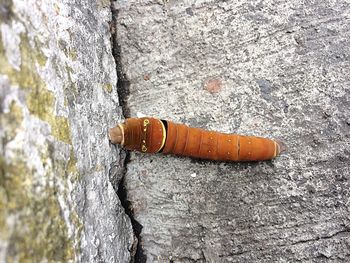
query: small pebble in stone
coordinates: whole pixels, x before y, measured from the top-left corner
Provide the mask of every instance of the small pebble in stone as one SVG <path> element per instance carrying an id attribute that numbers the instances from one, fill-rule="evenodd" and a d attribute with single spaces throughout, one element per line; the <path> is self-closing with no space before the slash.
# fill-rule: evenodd
<path id="1" fill-rule="evenodd" d="M 210 79 L 206 81 L 204 85 L 204 89 L 205 89 L 211 93 L 213 94 L 216 93 L 220 92 L 222 88 L 222 81 L 220 79 L 214 78 L 216 79 Z"/>

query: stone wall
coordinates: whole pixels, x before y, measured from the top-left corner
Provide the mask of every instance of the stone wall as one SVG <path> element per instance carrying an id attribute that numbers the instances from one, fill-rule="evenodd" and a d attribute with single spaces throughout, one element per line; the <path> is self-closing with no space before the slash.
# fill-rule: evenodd
<path id="1" fill-rule="evenodd" d="M 134 242 L 133 232 L 130 219 L 125 213 L 115 190 L 123 173 L 123 158 L 118 149 L 109 144 L 106 130 L 122 118 L 121 108 L 118 103 L 116 64 L 113 56 L 110 28 L 113 23 L 109 1 L 25 1 L 8 0 L 0 2 L 0 110 L 1 114 L 0 205 L 0 262 L 129 262 L 132 256 L 130 252 Z"/>

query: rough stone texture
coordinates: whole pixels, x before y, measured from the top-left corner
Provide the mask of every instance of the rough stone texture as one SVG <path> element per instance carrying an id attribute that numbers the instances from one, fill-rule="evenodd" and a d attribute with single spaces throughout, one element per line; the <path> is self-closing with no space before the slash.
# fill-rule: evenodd
<path id="1" fill-rule="evenodd" d="M 132 154 L 128 164 L 125 182 L 134 217 L 143 227 L 141 234 L 143 253 L 149 262 L 350 262 L 350 202 L 349 198 L 350 162 L 350 29 L 349 24 L 350 6 L 348 1 L 220 1 L 216 0 L 186 1 L 135 1 L 118 1 L 115 7 L 118 11 L 117 41 L 120 46 L 123 73 L 129 84 L 130 95 L 127 104 L 131 117 L 141 113 L 209 129 L 278 138 L 288 145 L 287 153 L 270 162 L 250 163 L 220 163 L 194 160 L 172 156 Z M 221 87 L 208 88 L 208 83 L 220 83 Z"/>
<path id="2" fill-rule="evenodd" d="M 134 240 L 131 223 L 122 206 L 115 191 L 123 174 L 123 158 L 118 149 L 108 143 L 107 128 L 119 121 L 122 116 L 118 101 L 116 67 L 112 51 L 110 24 L 112 17 L 109 1 L 75 1 L 1 0 L 0 5 L 0 173 L 0 262 L 129 262 L 132 257 L 130 253 Z"/>

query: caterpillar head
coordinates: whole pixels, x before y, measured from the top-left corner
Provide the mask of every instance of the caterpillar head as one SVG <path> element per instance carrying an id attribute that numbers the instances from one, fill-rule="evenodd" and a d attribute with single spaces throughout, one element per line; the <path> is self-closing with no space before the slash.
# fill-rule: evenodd
<path id="1" fill-rule="evenodd" d="M 159 152 L 163 147 L 165 142 L 166 134 L 166 130 L 161 120 L 145 117 L 147 118 L 129 118 L 123 123 L 119 124 L 115 127 L 109 130 L 109 137 L 111 142 L 115 144 L 120 144 L 129 150 L 136 150 L 136 151 L 152 153 Z"/>
<path id="2" fill-rule="evenodd" d="M 123 145 L 124 138 L 123 129 L 121 125 L 124 125 L 122 124 L 118 124 L 118 125 L 114 127 L 109 129 L 109 140 L 114 144 L 121 144 Z"/>

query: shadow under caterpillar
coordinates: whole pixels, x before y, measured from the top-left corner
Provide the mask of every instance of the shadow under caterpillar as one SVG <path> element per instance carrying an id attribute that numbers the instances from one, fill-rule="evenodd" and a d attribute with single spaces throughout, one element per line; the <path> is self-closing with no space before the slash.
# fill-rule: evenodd
<path id="1" fill-rule="evenodd" d="M 156 153 L 173 154 L 211 160 L 226 161 L 253 161 L 268 160 L 272 159 L 285 150 L 284 144 L 279 141 L 260 137 L 250 136 L 245 136 L 234 134 L 228 134 L 196 128 L 189 127 L 183 124 L 179 124 L 168 121 L 152 118 L 144 117 L 146 118 L 128 118 L 126 121 L 109 130 L 109 137 L 111 142 L 115 144 L 121 144 L 125 149 L 148 153 Z"/>

